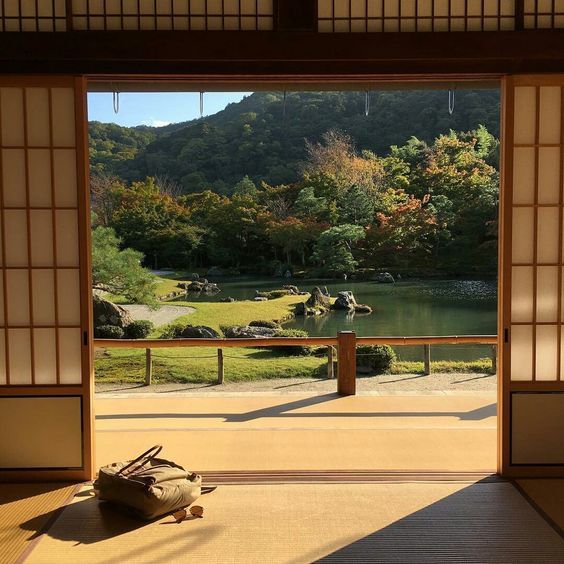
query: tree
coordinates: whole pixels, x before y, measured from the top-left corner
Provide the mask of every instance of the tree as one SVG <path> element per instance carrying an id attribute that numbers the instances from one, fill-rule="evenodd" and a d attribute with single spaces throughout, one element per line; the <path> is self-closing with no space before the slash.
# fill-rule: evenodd
<path id="1" fill-rule="evenodd" d="M 273 221 L 269 224 L 268 233 L 270 239 L 274 245 L 280 247 L 286 256 L 286 264 L 292 265 L 292 253 L 297 253 L 300 257 L 302 266 L 306 264 L 305 253 L 308 244 L 317 238 L 319 231 L 319 226 L 311 222 L 304 222 L 294 216 L 281 221 Z"/>
<path id="2" fill-rule="evenodd" d="M 93 288 L 105 290 L 113 294 L 122 295 L 130 302 L 146 304 L 152 307 L 157 307 L 158 302 L 155 296 L 156 278 L 146 269 L 141 266 L 143 254 L 130 248 L 120 249 L 121 240 L 117 237 L 114 230 L 100 225 L 92 231 L 92 278 Z"/>
<path id="3" fill-rule="evenodd" d="M 365 232 L 363 228 L 359 226 L 346 224 L 330 228 L 322 233 L 317 241 L 312 259 L 321 266 L 321 271 L 326 274 L 340 274 L 350 272 L 354 270 L 358 264 L 352 253 L 352 245 L 361 239 L 365 236 Z"/>
<path id="4" fill-rule="evenodd" d="M 246 175 L 234 186 L 233 194 L 240 195 L 245 195 L 253 197 L 257 195 L 258 191 L 257 187 L 249 177 L 250 176 Z"/>
<path id="5" fill-rule="evenodd" d="M 201 243 L 201 231 L 191 223 L 188 209 L 179 201 L 166 194 L 162 194 L 153 178 L 148 178 L 143 182 L 136 182 L 123 191 L 119 207 L 114 214 L 112 225 L 126 246 L 134 248 L 142 252 L 155 269 L 163 265 L 189 268 L 192 257 Z"/>

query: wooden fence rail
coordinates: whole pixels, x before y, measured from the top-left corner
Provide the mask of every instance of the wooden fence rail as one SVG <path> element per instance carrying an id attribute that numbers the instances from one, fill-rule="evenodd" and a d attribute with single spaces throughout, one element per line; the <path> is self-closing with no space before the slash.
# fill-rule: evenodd
<path id="1" fill-rule="evenodd" d="M 328 367 L 327 372 L 328 378 L 334 378 L 334 347 L 337 347 L 337 387 L 340 395 L 354 395 L 356 391 L 356 345 L 374 345 L 411 346 L 422 345 L 424 352 L 424 374 L 431 374 L 431 345 L 462 344 L 471 344 L 492 345 L 492 368 L 494 372 L 497 368 L 497 347 L 498 339 L 496 335 L 478 336 L 433 336 L 411 337 L 357 337 L 354 332 L 342 331 L 335 337 L 277 338 L 243 339 L 124 339 L 117 340 L 109 339 L 94 339 L 94 345 L 98 348 L 135 348 L 146 349 L 145 385 L 152 384 L 152 349 L 163 348 L 212 347 L 217 348 L 218 362 L 218 384 L 224 383 L 224 363 L 223 348 L 244 347 L 253 348 L 279 346 L 327 346 Z"/>

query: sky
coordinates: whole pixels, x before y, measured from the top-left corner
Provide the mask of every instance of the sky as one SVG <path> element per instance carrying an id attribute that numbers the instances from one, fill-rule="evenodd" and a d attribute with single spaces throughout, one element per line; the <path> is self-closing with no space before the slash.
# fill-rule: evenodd
<path id="1" fill-rule="evenodd" d="M 174 123 L 186 121 L 200 117 L 200 93 L 168 93 L 120 93 L 119 98 L 119 113 L 114 113 L 112 93 L 88 93 L 88 120 L 93 121 L 110 122 L 125 126 L 146 125 L 158 127 Z M 204 115 L 209 115 L 219 112 L 230 103 L 239 101 L 251 92 L 211 92 L 204 94 Z"/>

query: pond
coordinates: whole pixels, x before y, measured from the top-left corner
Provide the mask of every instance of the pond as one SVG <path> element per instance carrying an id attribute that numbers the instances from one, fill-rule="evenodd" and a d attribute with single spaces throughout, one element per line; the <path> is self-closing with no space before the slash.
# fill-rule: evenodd
<path id="1" fill-rule="evenodd" d="M 296 284 L 302 289 L 310 291 L 316 285 L 326 286 L 333 297 L 341 290 L 352 290 L 358 303 L 371 306 L 374 312 L 369 315 L 354 314 L 350 315 L 343 312 L 334 312 L 324 316 L 296 318 L 284 324 L 285 328 L 305 329 L 311 336 L 334 336 L 339 330 L 354 330 L 358 336 L 391 336 L 496 335 L 497 305 L 497 282 L 490 280 L 419 280 L 401 281 L 394 284 L 381 284 L 370 281 L 295 280 L 290 282 Z M 217 296 L 191 296 L 190 301 L 218 301 L 223 297 L 230 296 L 238 300 L 253 299 L 256 289 L 263 290 L 280 288 L 284 282 L 278 279 L 238 278 L 236 279 L 216 279 L 222 291 Z M 466 345 L 432 346 L 432 358 L 436 360 L 470 360 L 490 356 L 490 346 Z M 421 360 L 423 347 L 397 347 L 399 357 L 406 360 Z"/>

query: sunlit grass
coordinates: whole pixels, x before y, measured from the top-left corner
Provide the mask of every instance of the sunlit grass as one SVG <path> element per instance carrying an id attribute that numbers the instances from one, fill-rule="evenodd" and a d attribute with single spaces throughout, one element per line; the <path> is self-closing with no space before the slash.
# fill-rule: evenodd
<path id="1" fill-rule="evenodd" d="M 286 356 L 268 349 L 252 348 L 229 348 L 223 350 L 225 380 L 234 382 L 278 378 L 295 378 L 322 377 L 327 374 L 327 357 L 307 356 Z M 177 349 L 156 349 L 152 351 L 153 369 L 153 382 L 158 383 L 211 383 L 217 381 L 217 349 L 204 347 Z M 145 371 L 145 351 L 138 349 L 111 349 L 99 354 L 95 361 L 96 381 L 114 383 L 121 382 L 143 382 Z"/>

